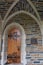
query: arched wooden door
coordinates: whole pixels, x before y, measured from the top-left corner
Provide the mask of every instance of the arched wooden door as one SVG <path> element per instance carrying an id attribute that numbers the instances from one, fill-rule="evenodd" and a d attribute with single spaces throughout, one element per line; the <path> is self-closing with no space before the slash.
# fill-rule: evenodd
<path id="1" fill-rule="evenodd" d="M 8 33 L 8 44 L 7 57 L 7 62 L 8 64 L 15 63 L 20 63 L 21 61 L 21 48 L 20 50 L 21 46 L 21 35 L 19 29 L 15 28 L 11 29 Z"/>

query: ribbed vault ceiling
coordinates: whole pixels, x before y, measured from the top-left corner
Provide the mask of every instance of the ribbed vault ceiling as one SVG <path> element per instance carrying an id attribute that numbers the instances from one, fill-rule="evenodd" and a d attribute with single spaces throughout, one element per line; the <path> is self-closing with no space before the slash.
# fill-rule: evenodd
<path id="1" fill-rule="evenodd" d="M 0 0 L 0 13 L 2 17 L 2 19 L 3 19 L 6 13 L 13 2 L 15 0 Z M 31 0 L 34 5 L 36 8 L 42 20 L 43 18 L 43 0 Z"/>

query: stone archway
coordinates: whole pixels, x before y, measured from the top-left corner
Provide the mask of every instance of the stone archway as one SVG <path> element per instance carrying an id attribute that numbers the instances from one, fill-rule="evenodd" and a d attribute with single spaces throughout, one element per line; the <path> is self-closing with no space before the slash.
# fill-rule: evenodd
<path id="1" fill-rule="evenodd" d="M 19 1 L 20 0 L 18 0 L 14 1 L 14 2 L 9 9 L 6 14 L 4 18 L 4 22 L 6 20 L 9 14 L 13 8 Z M 37 15 L 39 22 L 41 20 L 39 15 L 36 9 L 33 4 L 30 0 L 27 0 L 28 4 L 29 3 L 36 14 L 36 17 Z"/>
<path id="2" fill-rule="evenodd" d="M 8 40 L 7 41 L 8 37 L 7 34 L 8 36 L 8 31 L 13 28 L 16 27 L 20 30 L 21 34 L 21 63 L 19 63 L 25 65 L 26 63 L 26 57 L 25 59 L 26 55 L 26 51 L 25 50 L 26 46 L 25 42 L 26 36 L 24 30 L 21 25 L 20 25 L 17 23 L 12 23 L 8 25 L 4 31 L 3 36 L 3 43 L 2 56 L 1 65 L 4 65 L 6 63 L 7 59 L 7 53 L 4 51 L 7 51 L 7 48 L 6 48 Z"/>

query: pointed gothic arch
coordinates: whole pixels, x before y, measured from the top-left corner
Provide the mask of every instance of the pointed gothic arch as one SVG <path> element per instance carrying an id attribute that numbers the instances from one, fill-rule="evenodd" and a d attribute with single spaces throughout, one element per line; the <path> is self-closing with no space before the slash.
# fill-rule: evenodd
<path id="1" fill-rule="evenodd" d="M 20 0 L 16 0 L 11 6 L 7 12 L 5 16 L 3 21 L 6 20 L 9 14 L 13 8 L 19 1 Z M 36 14 L 36 17 L 37 15 L 39 22 L 41 20 L 39 15 L 36 9 L 30 0 L 27 0 L 28 3 L 32 8 Z"/>
<path id="2" fill-rule="evenodd" d="M 26 58 L 26 53 L 25 48 L 26 50 L 25 46 L 26 47 L 25 41 L 26 37 L 25 32 L 21 25 L 17 23 L 14 22 L 14 23 L 9 24 L 5 29 L 3 33 L 3 42 L 2 49 L 3 47 L 2 52 L 2 56 L 1 65 L 4 65 L 6 63 L 7 59 L 6 60 L 7 56 L 5 55 L 8 55 L 4 52 L 6 48 L 5 46 L 7 43 L 7 34 L 8 36 L 7 32 L 12 28 L 16 26 L 21 32 L 22 33 L 21 36 L 21 64 L 25 65 L 26 64 L 26 60 L 25 56 Z"/>
<path id="3" fill-rule="evenodd" d="M 11 6 L 8 11 L 4 18 L 3 23 L 3 25 L 5 25 L 3 28 L 3 31 L 4 29 L 4 28 L 8 22 L 12 17 L 19 14 L 19 13 L 23 13 L 28 15 L 32 17 L 38 24 L 40 28 L 42 34 L 41 24 L 40 26 L 41 23 L 40 22 L 40 17 L 36 9 L 33 4 L 32 5 L 30 0 L 27 0 L 33 9 L 37 16 L 37 17 L 33 15 L 29 12 L 23 10 L 15 12 L 7 18 L 7 17 L 13 8 L 17 3 L 18 2 L 20 1 L 18 0 L 16 0 Z M 4 55 L 2 58 L 2 62 L 3 62 L 3 59 Z M 25 63 L 25 58 L 23 62 Z M 37 18 L 38 16 L 38 20 Z M 4 31 L 4 32 L 5 32 L 6 31 Z M 3 53 L 2 54 L 3 56 Z M 2 65 L 3 65 L 4 64 L 2 64 Z M 25 65 L 25 64 L 24 63 L 24 65 Z"/>
<path id="4" fill-rule="evenodd" d="M 9 20 L 13 17 L 21 13 L 27 14 L 28 15 L 34 19 L 38 24 L 40 28 L 42 34 L 41 25 L 39 24 L 41 24 L 37 18 L 29 12 L 22 10 L 20 11 L 15 12 L 6 19 L 6 23 L 4 20 L 5 23 L 3 23 L 3 31 L 5 27 Z"/>

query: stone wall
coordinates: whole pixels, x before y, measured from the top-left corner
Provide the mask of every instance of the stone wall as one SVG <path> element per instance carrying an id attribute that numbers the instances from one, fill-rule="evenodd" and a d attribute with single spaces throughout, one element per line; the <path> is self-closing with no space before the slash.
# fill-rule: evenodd
<path id="1" fill-rule="evenodd" d="M 15 0 L 0 0 L 0 13 L 2 17 L 2 19 L 3 19 L 9 8 L 14 1 L 17 1 Z M 42 20 L 43 20 L 43 1 L 41 0 L 31 0 L 34 5 L 36 8 Z"/>
<path id="2" fill-rule="evenodd" d="M 11 23 L 13 21 L 19 23 L 20 25 L 22 25 L 23 28 L 24 28 L 25 31 L 25 34 L 26 34 L 26 59 L 27 59 L 27 65 L 43 65 L 43 46 L 42 46 L 42 34 L 41 34 L 41 31 L 39 25 L 37 24 L 37 22 L 35 22 L 31 17 L 27 17 L 27 14 L 25 19 L 25 15 L 24 16 L 19 16 L 19 15 L 11 20 L 10 20 Z M 13 2 L 2 1 L 2 2 L 0 2 L 0 13 L 2 17 L 2 20 L 7 12 L 9 8 Z M 0 21 L 0 34 L 1 34 L 1 30 L 2 30 L 2 22 Z M 33 41 L 31 39 L 34 39 L 35 38 L 36 40 L 33 40 Z M 1 38 L 1 35 L 0 35 L 0 38 Z M 34 41 L 36 41 L 36 43 Z M 43 26 L 43 23 L 42 26 Z M 1 43 L 1 41 L 0 42 Z M 41 14 L 41 13 L 40 13 Z M 24 17 L 24 18 L 23 18 Z M 42 17 L 43 18 L 43 17 Z M 37 41 L 36 40 L 37 40 Z M 32 42 L 31 41 L 32 41 Z M 34 44 L 35 43 L 35 44 Z M 0 45 L 1 46 L 1 45 Z M 1 48 L 1 47 L 0 47 Z"/>
<path id="3" fill-rule="evenodd" d="M 29 64 L 32 65 L 43 65 L 43 51 L 42 40 L 42 36 L 40 28 L 36 21 L 31 18 L 31 17 L 24 14 L 19 14 L 21 15 L 18 15 L 14 17 L 10 20 L 9 21 L 7 25 L 12 22 L 14 22 L 18 23 L 24 28 L 26 36 L 26 53 L 27 65 Z M 31 39 L 34 38 L 37 40 L 35 44 L 31 42 Z M 33 41 L 34 43 L 34 40 Z"/>
<path id="4" fill-rule="evenodd" d="M 26 52 L 27 56 L 26 54 L 27 64 L 35 64 L 33 65 L 37 64 L 35 65 L 39 64 L 43 64 L 43 51 L 42 42 L 42 38 L 40 29 L 38 25 L 35 21 L 30 21 L 29 23 L 29 21 L 24 24 L 26 25 L 23 25 L 24 31 L 25 29 L 26 37 Z M 37 39 L 37 43 L 33 44 L 31 42 L 31 38 L 36 38 Z M 34 40 L 33 39 L 33 41 L 34 41 Z"/>
<path id="5" fill-rule="evenodd" d="M 43 51 L 42 40 L 42 36 L 40 28 L 36 21 L 35 21 L 30 17 L 26 15 L 22 14 L 18 15 L 11 19 L 10 22 L 15 22 L 20 24 L 20 26 L 21 24 L 23 28 L 24 28 L 26 36 L 26 53 L 27 65 L 29 64 L 32 65 L 38 65 L 36 64 L 40 65 L 43 64 Z M 36 39 L 37 41 L 34 40 L 32 42 L 31 39 Z M 36 42 L 36 43 L 35 44 L 35 42 Z"/>

